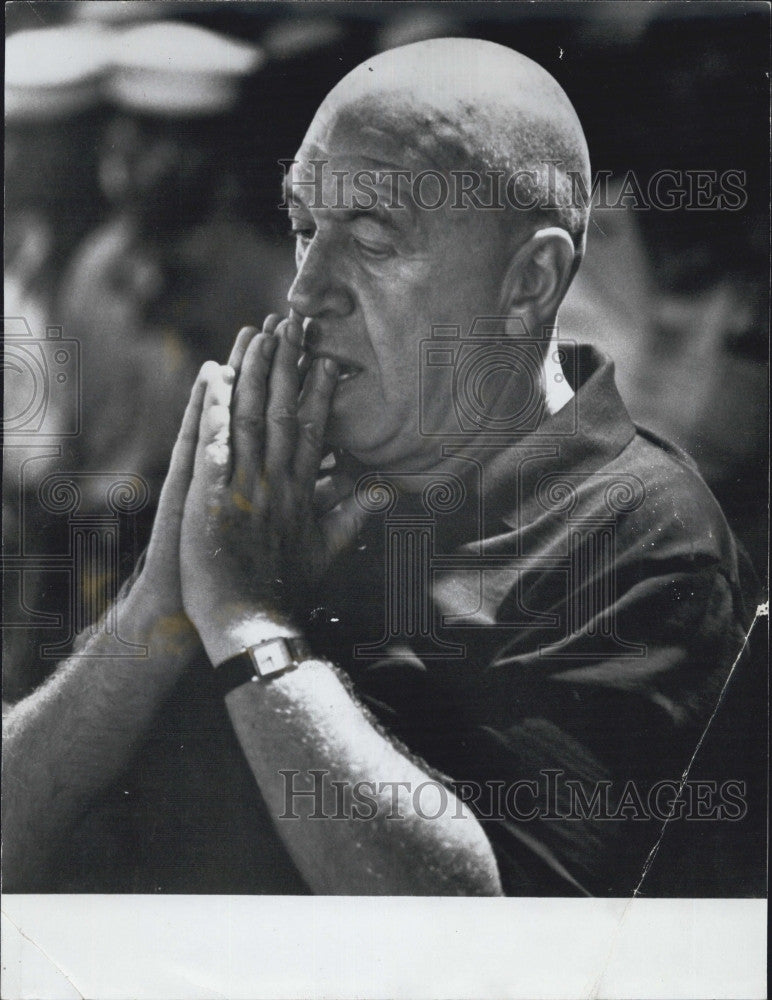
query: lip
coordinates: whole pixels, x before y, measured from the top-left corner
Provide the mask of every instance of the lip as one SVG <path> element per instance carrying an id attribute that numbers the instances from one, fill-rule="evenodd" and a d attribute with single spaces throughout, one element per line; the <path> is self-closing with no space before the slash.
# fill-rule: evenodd
<path id="1" fill-rule="evenodd" d="M 334 361 L 338 367 L 339 371 L 338 378 L 338 384 L 350 382 L 363 372 L 363 367 L 349 359 L 331 352 L 323 351 L 311 353 L 314 360 L 321 358 L 328 358 Z"/>

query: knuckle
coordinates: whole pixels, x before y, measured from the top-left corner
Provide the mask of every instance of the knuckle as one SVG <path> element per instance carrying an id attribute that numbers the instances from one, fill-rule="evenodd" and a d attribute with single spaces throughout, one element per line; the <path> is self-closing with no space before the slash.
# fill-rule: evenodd
<path id="1" fill-rule="evenodd" d="M 297 418 L 295 410 L 289 407 L 283 406 L 269 409 L 267 416 L 270 422 L 281 427 L 296 426 L 297 422 Z"/>
<path id="2" fill-rule="evenodd" d="M 211 427 L 216 428 L 229 425 L 230 413 L 229 407 L 222 403 L 216 402 L 212 402 L 207 408 L 207 419 Z"/>
<path id="3" fill-rule="evenodd" d="M 265 419 L 263 414 L 254 412 L 248 412 L 244 413 L 236 413 L 233 420 L 234 428 L 246 431 L 253 431 L 261 429 L 265 423 Z"/>
<path id="4" fill-rule="evenodd" d="M 229 459 L 229 450 L 226 443 L 219 441 L 215 441 L 206 446 L 204 452 L 207 462 L 218 469 L 227 466 Z"/>
<path id="5" fill-rule="evenodd" d="M 219 364 L 213 360 L 208 360 L 203 363 L 199 371 L 198 380 L 200 382 L 209 382 L 219 369 Z"/>
<path id="6" fill-rule="evenodd" d="M 310 421 L 300 424 L 299 431 L 302 437 L 311 444 L 318 445 L 322 445 L 323 434 L 322 429 L 316 422 Z"/>

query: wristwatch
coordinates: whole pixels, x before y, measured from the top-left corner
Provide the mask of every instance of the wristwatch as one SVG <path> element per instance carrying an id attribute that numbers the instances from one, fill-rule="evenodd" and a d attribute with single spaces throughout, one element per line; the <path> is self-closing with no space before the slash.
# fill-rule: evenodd
<path id="1" fill-rule="evenodd" d="M 312 657 L 312 653 L 308 645 L 302 638 L 286 637 L 276 637 L 253 645 L 236 655 L 226 660 L 215 669 L 215 680 L 220 692 L 223 697 L 236 688 L 250 682 L 262 681 L 264 683 L 295 669 L 304 661 Z"/>

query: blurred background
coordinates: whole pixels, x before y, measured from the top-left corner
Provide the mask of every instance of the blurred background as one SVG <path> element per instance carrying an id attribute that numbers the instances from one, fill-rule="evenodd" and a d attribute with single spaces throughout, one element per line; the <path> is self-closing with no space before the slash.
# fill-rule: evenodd
<path id="1" fill-rule="evenodd" d="M 748 201 L 738 210 L 669 210 L 596 207 L 585 262 L 560 314 L 561 336 L 594 343 L 615 358 L 620 389 L 635 420 L 684 447 L 698 463 L 763 578 L 767 559 L 767 407 L 769 207 L 768 80 L 769 9 L 764 3 L 721 2 L 493 3 L 287 3 L 126 0 L 12 2 L 6 5 L 5 407 L 4 490 L 5 697 L 13 701 L 39 682 L 67 647 L 75 619 L 84 626 L 104 609 L 146 543 L 160 485 L 194 373 L 205 358 L 225 359 L 236 330 L 284 307 L 293 271 L 293 250 L 279 203 L 280 158 L 292 157 L 319 102 L 339 77 L 372 53 L 422 38 L 467 34 L 509 45 L 539 62 L 563 85 L 584 124 L 595 172 L 605 172 L 617 189 L 632 170 L 643 186 L 659 170 L 743 171 Z M 133 501 L 118 503 L 105 487 L 104 473 L 135 479 Z M 57 475 L 77 484 L 77 498 L 64 513 L 52 484 Z M 50 383 L 36 397 L 28 362 L 33 345 Z M 73 521 L 79 522 L 88 554 L 72 569 Z"/>

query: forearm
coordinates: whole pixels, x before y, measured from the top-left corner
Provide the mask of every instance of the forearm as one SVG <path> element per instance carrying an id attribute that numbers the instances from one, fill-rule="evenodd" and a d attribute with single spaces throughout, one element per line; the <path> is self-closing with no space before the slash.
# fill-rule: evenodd
<path id="1" fill-rule="evenodd" d="M 3 743 L 3 863 L 6 891 L 13 891 L 15 885 L 29 885 L 37 872 L 44 871 L 59 842 L 89 805 L 91 799 L 117 777 L 148 728 L 152 718 L 188 662 L 197 642 L 194 630 L 183 616 L 162 617 L 140 582 L 121 603 L 118 616 L 122 639 L 148 648 L 144 655 L 125 657 L 126 648 L 104 632 L 94 636 L 80 652 L 64 662 L 46 684 L 14 707 L 5 720 Z"/>
<path id="2" fill-rule="evenodd" d="M 304 878 L 315 892 L 343 894 L 399 894 L 494 895 L 502 892 L 493 851 L 477 819 L 446 789 L 441 790 L 445 797 L 417 805 L 416 789 L 432 779 L 373 726 L 328 662 L 311 661 L 265 684 L 246 684 L 227 695 L 226 705 L 244 753 L 283 840 Z M 351 793 L 362 786 L 367 789 L 367 808 L 360 808 Z M 306 780 L 313 795 L 295 795 Z"/>
<path id="3" fill-rule="evenodd" d="M 365 513 L 353 490 L 319 518 L 313 508 L 314 487 L 323 456 L 324 429 L 338 381 L 336 364 L 330 358 L 315 358 L 301 388 L 298 374 L 303 331 L 297 314 L 275 338 L 264 330 L 249 341 L 233 400 L 226 371 L 210 381 L 204 401 L 195 466 L 182 523 L 180 557 L 183 601 L 215 668 L 240 651 L 293 632 L 292 622 L 268 611 L 305 606 L 331 563 L 354 543 Z M 429 776 L 374 727 L 329 663 L 305 660 L 297 669 L 277 675 L 266 660 L 265 673 L 270 679 L 244 683 L 226 695 L 226 704 L 242 749 L 281 837 L 309 886 L 317 892 L 403 894 L 494 894 L 502 892 L 493 851 L 475 817 L 454 797 L 434 820 L 421 815 L 407 789 L 417 789 Z M 339 789 L 351 799 L 359 783 L 372 782 L 376 808 L 367 819 L 332 802 L 320 812 L 306 799 L 296 819 L 284 817 L 287 772 L 319 773 L 334 796 Z M 393 813 L 392 790 L 403 788 L 401 818 L 389 818 Z M 277 669 L 285 658 L 275 648 Z"/>

